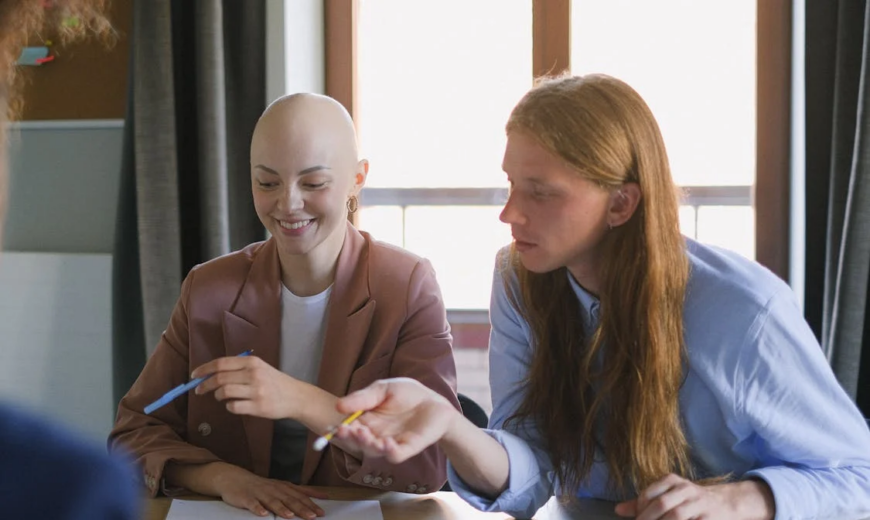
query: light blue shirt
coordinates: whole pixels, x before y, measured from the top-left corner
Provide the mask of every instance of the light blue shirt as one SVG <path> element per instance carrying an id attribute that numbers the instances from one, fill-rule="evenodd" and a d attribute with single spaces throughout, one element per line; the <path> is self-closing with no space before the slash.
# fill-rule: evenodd
<path id="1" fill-rule="evenodd" d="M 870 516 L 870 432 L 858 409 L 839 385 L 790 288 L 768 270 L 733 253 L 687 240 L 691 270 L 684 311 L 684 330 L 689 366 L 680 394 L 681 413 L 695 471 L 701 477 L 731 474 L 739 478 L 756 477 L 768 482 L 776 502 L 776 519 L 819 518 L 849 519 Z M 501 429 L 505 420 L 518 408 L 523 396 L 522 380 L 527 374 L 533 351 L 530 327 L 509 303 L 500 271 L 497 267 L 491 297 L 490 380 L 494 408 L 487 432 L 502 444 L 508 453 L 510 468 L 508 488 L 493 501 L 475 494 L 449 466 L 450 486 L 475 508 L 529 518 L 558 490 L 552 465 L 534 428 Z M 607 488 L 608 472 L 604 462 L 596 462 L 578 496 L 617 500 L 627 499 Z M 585 330 L 594 330 L 598 322 L 598 301 L 568 276 L 582 308 Z M 511 277 L 511 290 L 519 290 L 515 275 Z"/>

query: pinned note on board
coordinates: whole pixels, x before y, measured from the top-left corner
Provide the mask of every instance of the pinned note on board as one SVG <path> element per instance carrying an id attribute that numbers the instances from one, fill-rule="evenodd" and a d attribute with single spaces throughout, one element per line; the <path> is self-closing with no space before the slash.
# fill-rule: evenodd
<path id="1" fill-rule="evenodd" d="M 49 56 L 49 50 L 47 46 L 43 46 L 39 47 L 24 47 L 16 63 L 17 65 L 32 66 L 38 66 L 53 60 L 55 56 Z"/>

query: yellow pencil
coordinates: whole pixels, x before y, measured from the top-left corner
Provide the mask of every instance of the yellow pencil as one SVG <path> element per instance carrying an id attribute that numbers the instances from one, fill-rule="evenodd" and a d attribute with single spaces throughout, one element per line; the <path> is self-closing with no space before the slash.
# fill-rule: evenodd
<path id="1" fill-rule="evenodd" d="M 337 428 L 336 428 L 326 434 L 316 439 L 312 447 L 317 451 L 322 451 L 332 439 Z M 363 414 L 364 412 L 361 410 L 355 412 L 342 421 L 341 426 L 345 426 L 350 424 Z"/>

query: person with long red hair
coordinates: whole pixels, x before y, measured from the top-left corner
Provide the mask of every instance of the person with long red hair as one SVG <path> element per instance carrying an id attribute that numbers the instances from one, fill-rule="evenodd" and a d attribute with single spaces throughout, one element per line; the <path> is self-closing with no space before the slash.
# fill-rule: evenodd
<path id="1" fill-rule="evenodd" d="M 628 84 L 606 75 L 546 79 L 525 95 L 509 116 L 503 164 L 511 189 L 500 219 L 511 226 L 514 242 L 497 257 L 491 300 L 490 379 L 494 407 L 488 431 L 476 428 L 443 400 L 410 379 L 382 380 L 339 401 L 339 412 L 366 411 L 354 424 L 340 428 L 338 437 L 353 439 L 368 452 L 398 463 L 431 444 L 439 444 L 448 456 L 450 486 L 476 508 L 529 518 L 554 494 L 564 497 L 594 497 L 614 501 L 616 514 L 645 520 L 708 519 L 863 518 L 870 515 L 870 433 L 862 415 L 838 383 L 790 288 L 767 269 L 738 255 L 683 237 L 678 226 L 679 193 L 673 181 L 661 132 L 647 104 Z"/>

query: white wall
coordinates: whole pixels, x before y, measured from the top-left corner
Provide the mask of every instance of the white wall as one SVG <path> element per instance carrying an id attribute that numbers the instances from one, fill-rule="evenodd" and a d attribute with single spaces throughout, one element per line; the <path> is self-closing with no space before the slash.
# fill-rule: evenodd
<path id="1" fill-rule="evenodd" d="M 0 399 L 23 405 L 86 434 L 93 439 L 104 441 L 113 423 L 111 306 L 112 256 L 107 254 L 81 254 L 4 252 L 0 261 L 0 390 Z"/>
<path id="2" fill-rule="evenodd" d="M 105 440 L 114 419 L 112 371 L 112 256 L 121 164 L 123 121 L 50 121 L 13 124 L 10 147 L 11 176 L 9 205 L 4 236 L 4 250 L 0 258 L 0 398 L 38 411 L 99 441 Z"/>
<path id="3" fill-rule="evenodd" d="M 267 0 L 267 101 L 269 102 L 284 94 L 303 92 L 325 93 L 325 41 L 323 0 Z"/>

